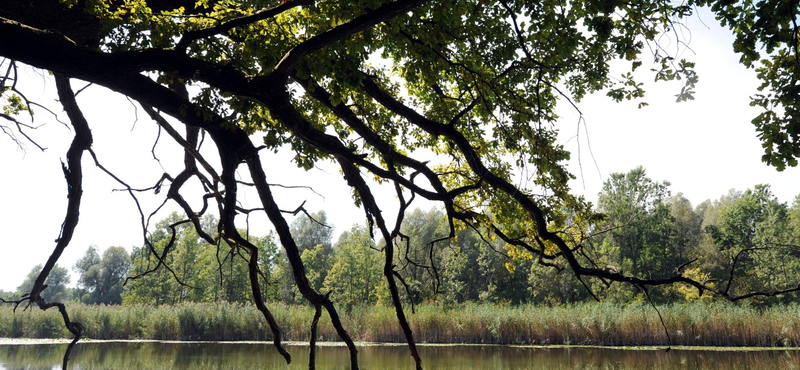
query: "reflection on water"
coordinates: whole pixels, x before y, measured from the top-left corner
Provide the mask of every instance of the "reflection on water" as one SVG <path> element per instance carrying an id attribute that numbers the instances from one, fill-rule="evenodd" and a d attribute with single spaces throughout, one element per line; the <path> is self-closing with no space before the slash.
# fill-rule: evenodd
<path id="1" fill-rule="evenodd" d="M 424 368 L 434 370 L 463 370 L 486 369 L 508 370 L 593 369 L 628 369 L 632 370 L 667 369 L 705 370 L 740 369 L 773 370 L 800 369 L 800 350 L 740 351 L 703 351 L 674 349 L 668 352 L 661 350 L 629 350 L 590 348 L 545 348 L 482 346 L 419 346 Z M 307 347 L 290 345 L 289 349 L 293 356 L 292 364 L 288 366 L 269 344 L 215 343 L 146 343 L 96 342 L 79 344 L 71 356 L 70 369 L 103 369 L 307 369 Z M 25 345 L 0 345 L 0 370 L 59 369 L 66 344 L 29 344 Z M 404 346 L 370 346 L 359 348 L 359 360 L 363 369 L 375 370 L 413 369 L 413 361 Z M 347 369 L 349 363 L 345 347 L 319 347 L 317 368 L 323 370 Z"/>

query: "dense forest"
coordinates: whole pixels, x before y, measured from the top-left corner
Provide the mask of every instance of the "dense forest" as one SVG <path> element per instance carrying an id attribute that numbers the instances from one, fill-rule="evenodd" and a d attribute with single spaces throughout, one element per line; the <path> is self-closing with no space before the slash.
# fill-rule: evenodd
<path id="1" fill-rule="evenodd" d="M 604 216 L 590 221 L 572 220 L 562 234 L 584 245 L 585 252 L 602 268 L 627 272 L 640 277 L 654 279 L 675 273 L 675 265 L 694 280 L 710 282 L 739 296 L 762 289 L 766 281 L 774 291 L 797 285 L 800 274 L 800 194 L 791 205 L 779 202 L 766 184 L 742 191 L 732 190 L 718 198 L 693 205 L 680 193 L 673 194 L 669 182 L 652 180 L 641 166 L 626 173 L 613 173 L 605 183 L 596 207 Z M 455 238 L 447 238 L 448 226 L 443 211 L 435 209 L 415 210 L 407 215 L 396 250 L 405 301 L 415 304 L 437 302 L 447 304 L 469 302 L 558 305 L 599 299 L 615 302 L 646 301 L 648 297 L 656 303 L 714 299 L 710 294 L 700 296 L 695 288 L 674 284 L 646 291 L 631 284 L 609 283 L 599 279 L 585 281 L 585 286 L 561 264 L 540 259 L 480 229 L 461 227 Z M 174 213 L 159 222 L 149 237 L 153 250 L 145 246 L 134 248 L 130 255 L 121 247 L 108 247 L 101 255 L 94 246 L 72 267 L 80 277 L 74 292 L 68 288 L 69 272 L 63 267 L 55 268 L 44 292 L 46 299 L 76 300 L 90 304 L 172 304 L 190 302 L 246 302 L 251 300 L 246 254 L 222 242 L 211 246 L 199 237 L 193 225 Z M 291 225 L 312 286 L 345 307 L 392 304 L 382 273 L 380 244 L 365 225 L 354 225 L 333 241 L 334 230 L 328 223 L 325 211 L 297 218 Z M 260 250 L 258 263 L 265 301 L 289 304 L 305 304 L 294 283 L 288 262 L 272 234 L 249 238 Z M 756 297 L 756 304 L 771 304 L 798 300 L 794 294 L 777 297 Z M 16 293 L 27 292 L 42 267 L 35 267 Z M 208 215 L 202 221 L 206 233 L 215 234 L 218 220 Z M 154 270 L 161 255 L 166 268 Z M 173 252 L 163 253 L 168 244 Z"/>

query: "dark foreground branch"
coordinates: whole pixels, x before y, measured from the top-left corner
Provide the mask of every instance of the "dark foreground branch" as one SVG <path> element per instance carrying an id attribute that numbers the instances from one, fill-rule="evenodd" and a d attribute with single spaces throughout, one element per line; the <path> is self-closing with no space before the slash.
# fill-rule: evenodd
<path id="1" fill-rule="evenodd" d="M 325 308 L 338 335 L 349 349 L 351 370 L 358 370 L 357 350 L 353 341 L 345 329 L 342 323 L 334 304 L 327 295 L 323 295 L 312 288 L 308 280 L 299 249 L 283 216 L 270 190 L 262 164 L 257 154 L 254 150 L 251 155 L 245 159 L 266 214 L 275 228 L 293 271 L 293 275 L 298 289 L 307 300 L 316 307 L 321 306 Z M 248 139 L 247 143 L 252 147 L 252 143 Z"/>
<path id="2" fill-rule="evenodd" d="M 28 304 L 36 304 L 40 309 L 45 310 L 54 307 L 58 309 L 64 321 L 66 327 L 74 336 L 64 355 L 63 368 L 66 369 L 70 353 L 81 336 L 84 330 L 83 325 L 77 322 L 72 322 L 64 304 L 59 302 L 46 302 L 40 293 L 47 287 L 45 283 L 47 278 L 71 240 L 78 222 L 82 193 L 82 173 L 81 160 L 83 152 L 89 149 L 92 143 L 92 135 L 87 122 L 76 102 L 74 93 L 71 88 L 68 78 L 56 73 L 55 78 L 60 101 L 70 120 L 75 131 L 75 136 L 70 147 L 67 152 L 67 163 L 62 165 L 67 183 L 68 193 L 68 202 L 67 211 L 56 246 L 33 285 L 31 291 L 20 301 L 16 301 L 17 305 L 27 300 Z"/>
<path id="3" fill-rule="evenodd" d="M 404 333 L 411 354 L 415 361 L 416 370 L 422 370 L 421 358 L 418 353 L 411 328 L 406 318 L 395 279 L 394 262 L 394 254 L 392 233 L 389 232 L 376 201 L 369 187 L 361 176 L 356 166 L 346 160 L 346 159 L 339 157 L 338 160 L 348 184 L 357 191 L 361 198 L 370 223 L 376 222 L 385 242 L 384 253 L 384 262 L 383 273 L 388 285 L 398 321 Z"/>
<path id="4" fill-rule="evenodd" d="M 322 307 L 319 305 L 315 305 L 315 313 L 311 325 L 310 329 L 309 352 L 309 359 L 308 366 L 309 370 L 316 370 L 316 349 L 317 329 L 319 320 L 321 316 L 321 311 Z"/>

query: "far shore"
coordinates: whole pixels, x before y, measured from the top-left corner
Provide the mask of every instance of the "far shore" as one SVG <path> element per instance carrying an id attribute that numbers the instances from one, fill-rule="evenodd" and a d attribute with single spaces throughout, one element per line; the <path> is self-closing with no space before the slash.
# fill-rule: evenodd
<path id="1" fill-rule="evenodd" d="M 593 348 L 638 351 L 659 351 L 674 350 L 697 351 L 714 351 L 718 352 L 731 351 L 800 351 L 800 347 L 727 347 L 705 346 L 609 346 L 587 345 L 531 345 L 497 344 L 446 343 L 445 343 L 416 343 L 417 346 L 436 347 L 462 346 L 467 347 L 506 347 L 544 349 L 577 348 Z M 82 339 L 77 343 L 169 343 L 173 344 L 188 343 L 231 344 L 272 344 L 272 341 L 193 341 L 171 340 L 113 340 L 103 339 L 97 340 L 89 338 Z M 52 344 L 68 344 L 72 339 L 13 338 L 0 338 L 0 345 L 29 345 Z M 405 346 L 405 343 L 355 342 L 358 347 L 375 346 L 392 347 Z M 334 341 L 316 342 L 317 347 L 344 347 L 345 343 Z M 302 341 L 286 341 L 282 343 L 287 346 L 308 347 L 309 343 Z"/>

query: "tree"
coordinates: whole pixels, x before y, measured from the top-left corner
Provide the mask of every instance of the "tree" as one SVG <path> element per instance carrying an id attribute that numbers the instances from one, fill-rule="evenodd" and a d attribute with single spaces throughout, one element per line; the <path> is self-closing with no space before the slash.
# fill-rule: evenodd
<path id="1" fill-rule="evenodd" d="M 482 248 L 478 260 L 480 275 L 487 283 L 479 295 L 481 300 L 510 304 L 519 304 L 527 301 L 530 295 L 529 289 L 542 289 L 535 285 L 531 286 L 529 280 L 529 273 L 534 262 L 532 255 L 518 252 L 520 250 L 510 249 L 515 252 L 508 254 L 518 254 L 514 261 L 505 253 L 497 253 L 502 249 L 499 245 L 493 248 Z"/>
<path id="2" fill-rule="evenodd" d="M 668 198 L 663 202 L 668 208 L 671 219 L 672 229 L 668 250 L 674 254 L 673 261 L 683 264 L 678 267 L 686 275 L 702 281 L 711 275 L 710 261 L 719 249 L 711 248 L 711 257 L 703 248 L 704 234 L 702 226 L 706 209 L 710 204 L 709 200 L 693 208 L 690 201 L 684 197 L 681 192 L 676 195 Z M 669 287 L 664 295 L 674 299 L 682 298 L 689 300 L 696 300 L 702 298 L 697 290 L 686 286 Z M 704 295 L 703 299 L 709 299 L 711 295 Z M 700 261 L 700 263 L 695 263 L 691 261 Z"/>
<path id="3" fill-rule="evenodd" d="M 327 251 L 331 251 L 332 246 L 333 228 L 325 224 L 328 222 L 326 212 L 322 210 L 306 217 L 299 217 L 292 222 L 290 226 L 290 230 L 294 236 L 301 253 L 307 249 L 316 247 L 318 245 L 322 246 L 323 250 Z"/>
<path id="4" fill-rule="evenodd" d="M 101 258 L 97 250 L 97 246 L 90 246 L 85 253 L 83 257 L 78 260 L 73 267 L 74 271 L 81 275 L 89 270 L 93 266 L 100 264 Z"/>
<path id="5" fill-rule="evenodd" d="M 479 260 L 483 242 L 475 231 L 470 229 L 462 229 L 456 232 L 456 237 L 449 240 L 449 246 L 443 250 L 442 265 L 444 270 L 441 275 L 445 302 L 461 303 L 467 301 L 478 301 L 481 292 L 487 290 L 488 284 L 488 278 L 481 274 Z"/>
<path id="6" fill-rule="evenodd" d="M 219 245 L 212 245 L 200 237 L 193 224 L 187 220 L 181 220 L 177 213 L 173 213 L 157 223 L 147 245 L 133 250 L 132 267 L 123 295 L 123 303 L 168 303 L 172 304 L 186 301 L 195 302 L 241 302 L 249 300 L 249 284 L 248 267 L 249 261 L 238 248 L 233 248 L 224 240 L 220 240 Z M 270 284 L 274 286 L 277 248 L 271 234 L 263 237 L 248 236 L 248 240 L 260 250 L 259 259 L 257 263 L 262 290 L 267 293 Z M 217 220 L 213 217 L 205 217 L 201 225 L 207 234 L 212 233 L 216 226 Z M 160 264 L 164 265 L 163 270 L 156 267 Z"/>
<path id="7" fill-rule="evenodd" d="M 265 294 L 265 301 L 275 301 L 279 298 L 277 297 L 278 275 L 279 266 L 286 260 L 280 257 L 278 246 L 275 241 L 274 235 L 271 231 L 267 235 L 257 239 L 256 243 L 261 251 L 259 254 L 259 264 L 262 275 L 262 290 Z"/>
<path id="8" fill-rule="evenodd" d="M 670 248 L 676 255 L 677 260 L 687 261 L 690 257 L 696 256 L 696 249 L 702 239 L 703 233 L 702 228 L 703 214 L 693 209 L 691 203 L 681 192 L 676 195 L 668 198 L 663 203 L 668 207 L 670 215 L 674 224 L 674 231 Z"/>
<path id="9" fill-rule="evenodd" d="M 655 182 L 647 176 L 645 170 L 640 166 L 625 174 L 613 173 L 604 185 L 598 201 L 599 210 L 608 215 L 607 226 L 607 241 L 620 249 L 617 261 L 612 260 L 618 267 L 640 277 L 644 272 L 664 271 L 652 263 L 662 262 L 664 256 L 653 256 L 652 254 L 663 254 L 653 250 L 668 244 L 670 230 L 659 230 L 659 226 L 669 222 L 669 210 L 661 203 L 670 195 L 669 182 Z"/>
<path id="10" fill-rule="evenodd" d="M 432 209 L 426 212 L 417 208 L 404 218 L 397 242 L 397 254 L 396 258 L 400 265 L 399 272 L 409 289 L 412 303 L 420 303 L 426 300 L 432 300 L 441 282 L 438 272 L 442 267 L 443 247 L 446 243 L 448 232 L 444 230 L 447 226 L 443 221 L 443 215 L 440 210 Z"/>
<path id="11" fill-rule="evenodd" d="M 734 189 L 730 189 L 728 193 L 713 201 L 707 200 L 697 207 L 698 213 L 702 212 L 703 216 L 703 220 L 701 227 L 703 234 L 699 247 L 699 254 L 702 259 L 703 270 L 709 272 L 716 277 L 723 275 L 728 263 L 727 257 L 722 254 L 718 245 L 714 240 L 711 234 L 707 232 L 709 228 L 719 224 L 721 212 L 737 200 L 742 197 L 743 193 Z"/>
<path id="12" fill-rule="evenodd" d="M 122 284 L 131 265 L 130 255 L 123 247 L 110 247 L 106 249 L 100 259 L 95 246 L 91 246 L 86 253 L 76 264 L 74 268 L 80 275 L 78 283 L 80 298 L 84 303 L 93 304 L 122 304 L 121 294 L 123 289 Z"/>
<path id="13" fill-rule="evenodd" d="M 327 225 L 326 226 L 327 218 L 325 211 L 320 211 L 307 217 L 298 217 L 290 226 L 290 230 L 299 248 L 311 285 L 315 290 L 320 291 L 322 287 L 332 263 L 333 250 L 332 245 L 333 228 Z"/>
<path id="14" fill-rule="evenodd" d="M 18 90 L 17 62 L 52 71 L 59 99 L 76 134 L 63 165 L 69 200 L 61 235 L 28 297 L 42 308 L 54 307 L 40 298 L 45 279 L 68 244 L 78 221 L 82 190 L 81 155 L 92 152 L 92 131 L 75 98 L 70 78 L 101 85 L 136 102 L 169 137 L 184 148 L 183 167 L 153 180 L 155 190 L 177 204 L 208 245 L 219 245 L 222 238 L 247 261 L 252 298 L 272 330 L 276 349 L 290 362 L 277 321 L 264 303 L 258 278 L 259 248 L 236 230 L 237 215 L 262 211 L 271 222 L 285 252 L 298 292 L 320 312 L 323 307 L 350 352 L 351 368 L 358 368 L 356 349 L 340 321 L 333 302 L 310 283 L 298 243 L 275 200 L 268 177 L 281 179 L 262 164 L 274 150 L 293 150 L 296 165 L 307 169 L 322 161 L 338 165 L 356 203 L 362 207 L 369 225 L 383 241 L 383 274 L 398 319 L 418 368 L 422 367 L 400 297 L 394 248 L 408 204 L 418 197 L 441 203 L 446 213 L 448 238 L 455 236 L 457 221 L 479 228 L 545 262 L 559 259 L 580 279 L 599 278 L 644 286 L 683 283 L 733 299 L 741 298 L 679 274 L 654 278 L 602 269 L 584 257 L 582 240 L 563 239 L 561 232 L 572 219 L 592 219 L 590 204 L 570 194 L 568 180 L 572 177 L 562 163 L 570 156 L 556 141 L 556 103 L 560 100 L 576 104 L 588 93 L 603 91 L 614 100 L 640 99 L 644 91 L 633 73 L 646 60 L 655 60 L 655 80 L 682 80 L 678 100 L 691 99 L 697 78 L 691 61 L 677 60 L 658 44 L 663 35 L 682 25 L 695 6 L 710 5 L 718 18 L 738 35 L 735 47 L 747 67 L 762 62 L 757 70 L 767 92 L 753 98 L 766 111 L 754 121 L 765 148 L 765 160 L 779 168 L 796 165 L 800 114 L 795 113 L 798 70 L 795 21 L 798 4 L 774 1 L 736 3 L 704 1 L 671 4 L 660 1 L 573 1 L 558 4 L 507 0 L 498 1 L 420 0 L 330 2 L 290 1 L 42 1 L 6 0 L 0 8 L 0 55 L 4 56 L 1 89 L 5 103 L 3 132 L 27 135 L 27 126 L 17 118 L 34 107 Z M 369 177 L 395 190 L 398 213 L 394 224 L 386 219 Z M 202 230 L 200 218 L 209 209 L 219 210 L 220 225 L 215 236 Z M 187 184 L 200 184 L 203 193 L 194 203 L 185 200 Z M 619 58 L 632 73 L 612 78 L 610 64 Z M 238 190 L 251 186 L 256 189 L 258 204 L 249 204 Z M 63 305 L 57 306 L 76 339 L 83 330 L 69 320 Z M 199 149 L 201 133 L 215 145 L 210 156 Z M 530 183 L 518 186 L 514 173 L 534 173 Z M 133 197 L 140 189 L 114 176 Z M 625 250 L 638 260 L 641 255 L 634 245 Z"/>
<path id="15" fill-rule="evenodd" d="M 795 245 L 800 245 L 800 193 L 795 198 L 792 205 L 788 210 L 789 216 L 789 221 L 790 227 L 792 231 L 791 236 L 791 243 Z"/>
<path id="16" fill-rule="evenodd" d="M 351 307 L 356 305 L 373 304 L 378 300 L 378 287 L 381 283 L 380 253 L 375 248 L 374 242 L 370 237 L 369 232 L 364 226 L 354 225 L 350 230 L 341 234 L 335 246 L 335 260 L 325 281 L 323 291 L 330 291 L 333 300 L 347 307 Z"/>
<path id="17" fill-rule="evenodd" d="M 207 282 L 197 281 L 196 277 L 209 275 L 200 269 L 207 266 L 212 270 L 216 264 L 201 263 L 205 260 L 217 259 L 200 254 L 199 237 L 194 225 L 182 219 L 176 211 L 167 217 L 157 222 L 145 245 L 133 249 L 130 278 L 126 279 L 123 299 L 125 303 L 145 303 L 152 302 L 156 304 L 175 303 L 186 300 L 193 301 L 203 300 L 202 294 L 211 294 L 216 299 L 221 289 L 218 284 L 212 288 Z M 209 231 L 214 228 L 215 220 L 211 217 L 204 220 L 204 229 Z M 160 264 L 166 267 L 162 269 L 156 269 Z M 212 276 L 219 275 L 211 271 Z M 212 282 L 213 277 L 207 279 Z"/>
<path id="18" fill-rule="evenodd" d="M 123 304 L 142 304 L 151 303 L 157 305 L 175 302 L 173 292 L 175 281 L 169 274 L 168 269 L 160 269 L 149 274 L 144 278 L 126 281 L 122 296 L 123 300 Z M 134 247 L 131 254 L 132 265 L 131 263 L 130 277 L 137 276 L 144 273 L 155 266 L 156 257 L 150 255 L 150 251 L 145 248 L 140 248 Z"/>
<path id="19" fill-rule="evenodd" d="M 752 189 L 748 189 L 739 197 L 720 211 L 716 224 L 707 225 L 705 229 L 719 248 L 721 255 L 725 257 L 724 269 L 718 275 L 725 289 L 741 295 L 759 291 L 764 284 L 776 290 L 781 290 L 798 285 L 797 275 L 800 270 L 800 255 L 795 251 L 797 246 L 792 244 L 792 228 L 790 223 L 789 208 L 786 203 L 781 203 L 772 195 L 769 185 L 757 185 Z"/>
<path id="20" fill-rule="evenodd" d="M 48 287 L 42 292 L 44 300 L 51 301 L 62 301 L 67 300 L 72 293 L 68 287 L 71 279 L 68 271 L 66 268 L 56 265 L 51 272 L 45 283 Z M 17 288 L 16 295 L 28 294 L 33 287 L 36 279 L 39 275 L 42 269 L 42 265 L 38 265 L 33 267 L 21 285 Z"/>

